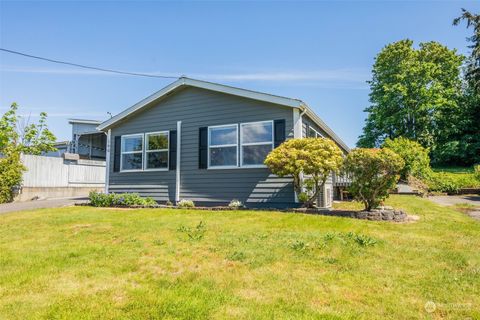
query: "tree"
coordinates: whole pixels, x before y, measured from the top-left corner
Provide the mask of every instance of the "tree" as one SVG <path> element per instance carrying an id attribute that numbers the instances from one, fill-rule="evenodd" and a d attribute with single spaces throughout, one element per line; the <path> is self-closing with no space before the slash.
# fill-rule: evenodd
<path id="1" fill-rule="evenodd" d="M 400 176 L 400 173 L 404 166 L 404 162 L 401 157 L 391 150 L 386 148 L 380 149 L 374 149 L 358 148 L 351 151 L 345 160 L 344 169 L 352 181 L 349 190 L 356 199 L 364 204 L 365 210 L 369 211 L 378 206 L 382 201 L 388 197 L 389 190 L 394 188 Z"/>
<path id="2" fill-rule="evenodd" d="M 47 128 L 46 120 L 47 114 L 41 113 L 38 123 L 31 123 L 27 122 L 24 126 L 20 126 L 22 118 L 17 115 L 18 107 L 16 103 L 12 103 L 11 107 L 0 119 L 0 203 L 13 201 L 13 188 L 21 184 L 22 174 L 25 169 L 20 160 L 21 153 L 32 154 L 40 154 L 44 152 L 56 150 L 53 145 L 55 137 Z"/>
<path id="3" fill-rule="evenodd" d="M 369 83 L 371 91 L 370 96 L 371 105 L 364 110 L 368 113 L 364 128 L 357 145 L 361 147 L 379 147 L 388 138 L 404 137 L 418 142 L 424 147 L 432 147 L 443 132 L 450 129 L 452 121 L 454 121 L 459 109 L 458 100 L 461 95 L 461 81 L 460 74 L 463 57 L 452 50 L 436 42 L 420 43 L 418 50 L 413 47 L 413 40 L 402 40 L 386 46 L 376 57 L 372 72 L 372 79 Z"/>
<path id="4" fill-rule="evenodd" d="M 305 138 L 301 139 L 292 139 L 288 140 L 272 151 L 266 158 L 265 163 L 273 173 L 281 177 L 288 176 L 292 176 L 295 191 L 306 207 L 312 207 L 330 174 L 339 171 L 343 162 L 343 154 L 339 147 L 331 140 L 326 138 Z"/>
<path id="5" fill-rule="evenodd" d="M 467 22 L 467 28 L 473 27 L 474 33 L 472 36 L 467 38 L 467 41 L 473 43 L 468 47 L 472 50 L 471 55 L 469 60 L 467 60 L 466 79 L 472 86 L 479 95 L 480 91 L 480 15 L 472 13 L 463 8 L 462 9 L 462 14 L 458 17 L 453 20 L 453 25 L 456 26 L 460 24 L 460 22 L 465 21 Z"/>
<path id="6" fill-rule="evenodd" d="M 0 120 L 0 152 L 1 154 L 6 147 L 12 147 L 17 151 L 22 153 L 38 155 L 44 152 L 55 151 L 54 145 L 56 138 L 48 128 L 46 123 L 47 115 L 44 111 L 40 113 L 38 123 L 31 123 L 29 118 L 25 119 L 17 115 L 18 105 L 14 102 L 8 111 L 4 114 Z"/>
<path id="7" fill-rule="evenodd" d="M 464 20 L 467 24 L 467 28 L 473 27 L 473 35 L 466 39 L 472 44 L 468 47 L 472 50 L 470 56 L 466 61 L 465 66 L 465 83 L 463 95 L 461 103 L 461 108 L 454 126 L 457 130 L 450 132 L 450 135 L 445 135 L 443 143 L 439 144 L 438 148 L 432 150 L 434 158 L 437 162 L 470 165 L 476 163 L 480 163 L 480 15 L 472 13 L 462 8 L 462 15 L 453 20 L 453 25 L 457 26 Z"/>
<path id="8" fill-rule="evenodd" d="M 424 179 L 428 177 L 431 171 L 430 165 L 429 150 L 423 147 L 417 142 L 401 137 L 399 138 L 391 139 L 387 138 L 381 148 L 387 148 L 393 151 L 397 154 L 404 160 L 405 164 L 404 168 L 400 171 L 400 176 L 402 180 L 407 181 L 410 176 L 420 179 Z"/>

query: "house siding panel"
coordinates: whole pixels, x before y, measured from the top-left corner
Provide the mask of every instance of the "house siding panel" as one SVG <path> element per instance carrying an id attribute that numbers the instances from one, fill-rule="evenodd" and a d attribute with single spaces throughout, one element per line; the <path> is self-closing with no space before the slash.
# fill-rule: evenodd
<path id="1" fill-rule="evenodd" d="M 182 121 L 181 144 L 181 164 L 181 182 L 180 199 L 192 199 L 194 202 L 212 204 L 227 203 L 234 199 L 238 199 L 250 206 L 279 206 L 292 205 L 294 201 L 293 187 L 289 178 L 280 178 L 273 175 L 265 168 L 248 169 L 244 168 L 203 170 L 198 168 L 198 136 L 200 127 L 256 121 L 286 119 L 286 138 L 293 138 L 293 115 L 292 108 L 192 87 L 187 87 L 151 105 L 112 128 L 112 143 L 115 136 L 129 134 L 168 130 L 176 130 L 176 121 Z M 117 172 L 110 172 L 109 192 L 137 192 L 145 196 L 151 196 L 158 201 L 175 200 L 175 170 L 169 171 Z M 113 168 L 113 160 L 110 168 Z"/>

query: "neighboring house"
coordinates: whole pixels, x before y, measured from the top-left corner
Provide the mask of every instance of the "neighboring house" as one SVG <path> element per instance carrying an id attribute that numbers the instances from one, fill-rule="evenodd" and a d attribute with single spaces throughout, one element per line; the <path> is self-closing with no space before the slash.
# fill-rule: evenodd
<path id="1" fill-rule="evenodd" d="M 292 179 L 288 177 L 281 178 L 273 175 L 263 163 L 267 154 L 286 139 L 313 136 L 321 136 L 333 139 L 346 154 L 350 150 L 341 139 L 301 100 L 287 98 L 183 77 L 161 90 L 99 125 L 97 129 L 107 133 L 107 159 L 106 192 L 136 192 L 144 196 L 150 196 L 160 202 L 169 200 L 173 202 L 183 199 L 189 199 L 203 205 L 216 205 L 227 204 L 233 199 L 238 199 L 250 207 L 290 207 L 299 205 L 293 189 Z M 326 207 L 331 205 L 333 194 L 333 183 L 330 178 L 319 200 L 319 205 Z"/>
<path id="2" fill-rule="evenodd" d="M 52 151 L 42 155 L 53 157 L 61 157 L 66 153 L 78 154 L 80 159 L 97 160 L 105 160 L 106 156 L 106 134 L 96 129 L 98 125 L 102 123 L 102 121 L 82 119 L 69 119 L 69 122 L 72 126 L 72 135 L 70 141 L 64 141 L 55 143 L 56 151 Z"/>

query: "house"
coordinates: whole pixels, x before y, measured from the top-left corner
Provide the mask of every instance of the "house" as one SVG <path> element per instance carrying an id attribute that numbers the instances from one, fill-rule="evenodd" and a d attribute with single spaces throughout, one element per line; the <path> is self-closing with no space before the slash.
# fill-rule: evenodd
<path id="1" fill-rule="evenodd" d="M 57 150 L 45 153 L 43 155 L 51 157 L 62 157 L 65 153 L 69 154 L 77 154 L 79 159 L 98 160 L 105 160 L 106 156 L 106 137 L 105 133 L 97 130 L 97 126 L 101 124 L 103 121 L 84 119 L 69 119 L 69 122 L 72 126 L 72 133 L 70 141 L 65 141 L 57 142 L 54 146 Z"/>
<path id="2" fill-rule="evenodd" d="M 99 125 L 97 129 L 107 133 L 107 160 L 106 191 L 115 193 L 134 192 L 151 197 L 160 202 L 169 200 L 173 202 L 187 198 L 198 204 L 207 205 L 227 204 L 233 199 L 237 199 L 250 207 L 286 207 L 299 205 L 290 178 L 274 176 L 263 163 L 267 154 L 286 139 L 311 136 L 332 138 L 346 154 L 350 148 L 301 100 L 283 97 L 183 77 Z M 319 206 L 330 207 L 333 194 L 333 182 L 330 178 L 319 200 Z"/>

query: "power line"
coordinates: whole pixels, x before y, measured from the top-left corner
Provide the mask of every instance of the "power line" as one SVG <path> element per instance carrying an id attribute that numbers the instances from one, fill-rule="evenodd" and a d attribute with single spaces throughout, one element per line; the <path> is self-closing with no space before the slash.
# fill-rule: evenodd
<path id="1" fill-rule="evenodd" d="M 103 68 L 90 66 L 74 63 L 57 60 L 33 55 L 16 51 L 11 50 L 2 48 L 0 48 L 0 52 L 1 51 L 22 56 L 26 57 L 45 61 L 54 63 L 67 65 L 86 69 L 90 69 L 100 71 L 113 73 L 126 75 L 146 77 L 155 78 L 172 79 L 176 79 L 179 77 L 161 75 L 145 74 L 141 73 L 129 72 Z"/>

